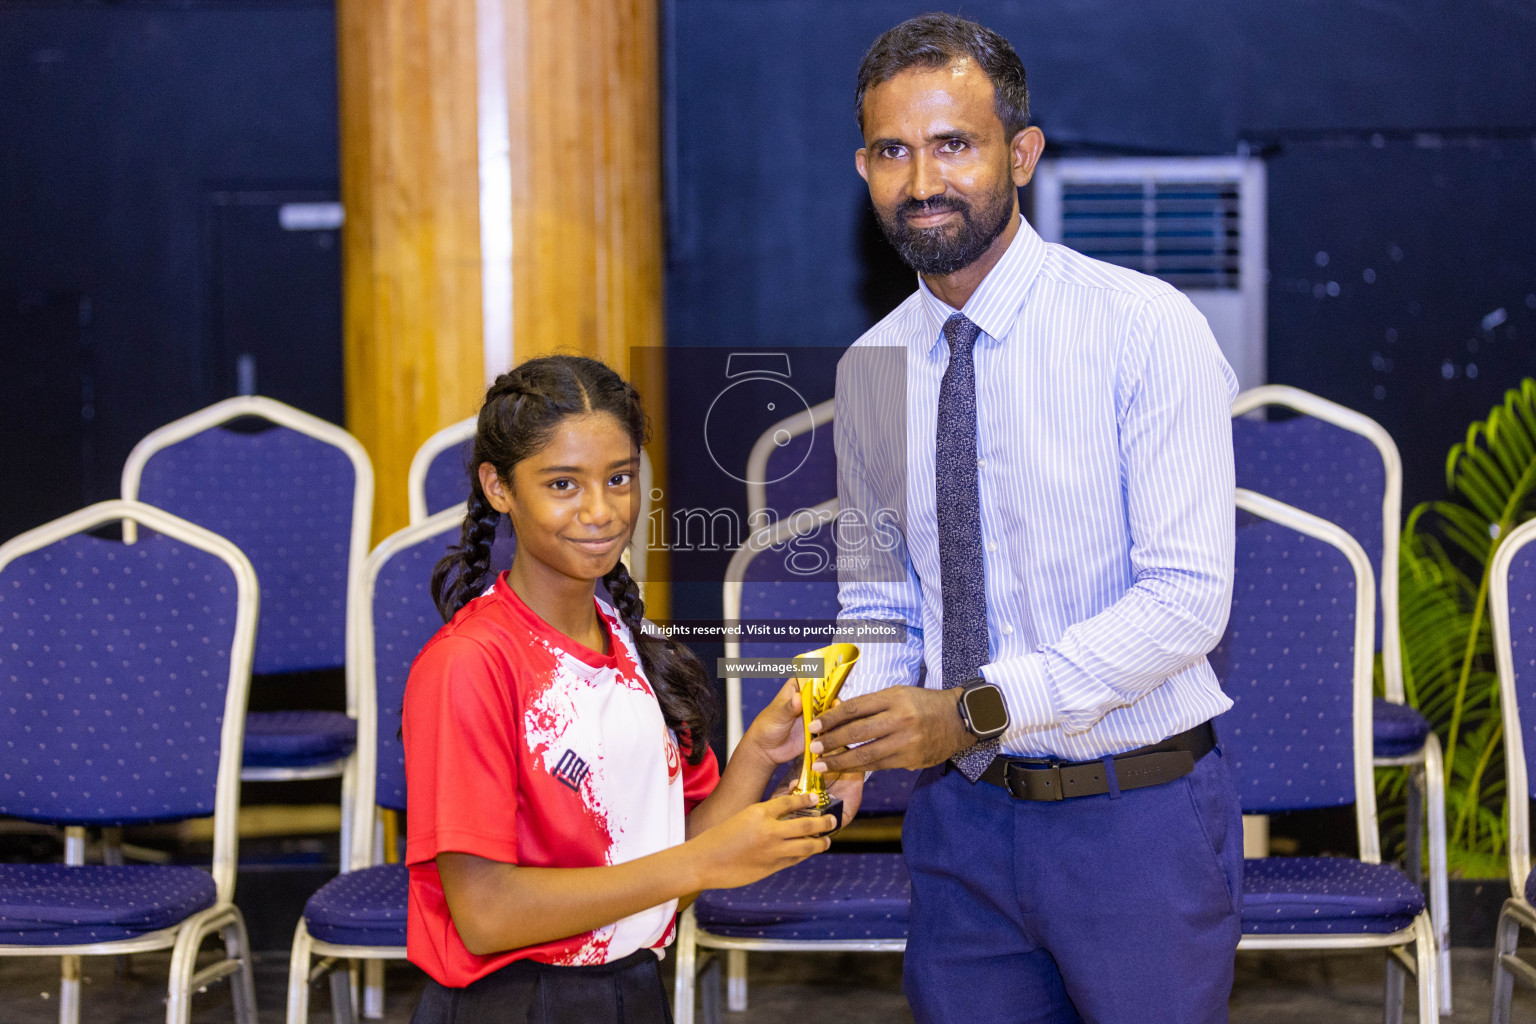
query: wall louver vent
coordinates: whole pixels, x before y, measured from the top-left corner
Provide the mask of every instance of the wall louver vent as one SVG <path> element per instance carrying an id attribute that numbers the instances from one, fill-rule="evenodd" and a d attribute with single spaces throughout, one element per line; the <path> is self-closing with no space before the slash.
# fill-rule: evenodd
<path id="1" fill-rule="evenodd" d="M 1265 382 L 1266 184 L 1263 162 L 1244 158 L 1065 158 L 1042 162 L 1035 173 L 1033 224 L 1045 240 L 1063 244 L 1087 256 L 1161 278 L 1184 292 L 1207 319 L 1222 350 L 1245 389 Z"/>
<path id="2" fill-rule="evenodd" d="M 1240 191 L 1235 181 L 1171 182 L 1144 181 L 1124 183 L 1065 182 L 1062 189 L 1062 242 L 1085 255 L 1157 276 L 1182 289 L 1239 288 L 1242 225 Z"/>

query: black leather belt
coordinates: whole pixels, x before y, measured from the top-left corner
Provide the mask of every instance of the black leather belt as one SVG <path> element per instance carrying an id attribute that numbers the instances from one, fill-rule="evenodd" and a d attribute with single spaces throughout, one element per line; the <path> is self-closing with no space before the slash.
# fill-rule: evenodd
<path id="1" fill-rule="evenodd" d="M 1189 774 L 1198 760 L 1215 747 L 1215 733 L 1209 721 L 1163 741 L 1100 760 L 1069 762 L 1056 760 L 997 757 L 981 776 L 981 780 L 1006 789 L 1016 800 L 1051 801 L 1109 793 L 1112 789 L 1129 790 L 1167 783 Z M 1106 769 L 1105 759 L 1113 762 L 1114 786 Z"/>

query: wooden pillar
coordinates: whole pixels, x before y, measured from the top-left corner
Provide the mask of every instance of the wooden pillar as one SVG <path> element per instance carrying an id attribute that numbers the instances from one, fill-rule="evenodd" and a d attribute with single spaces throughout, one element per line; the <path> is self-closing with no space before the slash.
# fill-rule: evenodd
<path id="1" fill-rule="evenodd" d="M 658 26 L 655 0 L 504 0 L 506 14 L 509 129 L 512 180 L 515 351 L 519 358 L 564 349 L 590 354 L 625 371 L 631 347 L 660 345 L 663 341 Z"/>
<path id="2" fill-rule="evenodd" d="M 370 451 L 378 476 L 377 536 L 405 523 L 405 475 L 415 448 L 433 431 L 474 412 L 486 381 L 515 360 L 557 351 L 591 355 L 638 379 L 654 424 L 650 455 L 664 481 L 664 386 L 656 358 L 630 362 L 630 349 L 664 344 L 658 10 L 652 0 L 337 0 L 340 43 L 348 424 Z M 510 276 L 496 262 L 507 240 L 506 210 L 510 213 Z M 497 341 L 501 323 L 509 325 L 510 339 Z M 494 120 L 505 109 L 505 130 Z"/>
<path id="3" fill-rule="evenodd" d="M 338 0 L 342 197 L 347 217 L 343 228 L 344 362 L 348 427 L 368 449 L 376 474 L 375 541 L 407 523 L 406 474 L 416 447 L 437 429 L 473 413 L 483 392 L 474 4 L 428 0 Z"/>
<path id="4" fill-rule="evenodd" d="M 503 4 L 505 30 L 512 222 L 513 350 L 517 359 L 561 350 L 598 357 L 633 379 L 645 399 L 652 422 L 652 442 L 648 447 L 658 488 L 666 481 L 665 361 L 659 350 L 664 343 L 659 17 L 657 0 L 480 0 Z M 646 607 L 652 618 L 666 613 L 666 552 L 649 553 Z"/>

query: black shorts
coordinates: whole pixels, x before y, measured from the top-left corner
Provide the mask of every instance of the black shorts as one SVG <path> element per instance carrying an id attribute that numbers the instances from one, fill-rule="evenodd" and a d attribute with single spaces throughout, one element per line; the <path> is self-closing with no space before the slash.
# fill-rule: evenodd
<path id="1" fill-rule="evenodd" d="M 449 988 L 429 979 L 410 1024 L 652 1024 L 671 1024 L 673 1019 L 655 952 L 647 947 L 609 964 L 586 966 L 553 966 L 521 959 L 463 988 Z"/>

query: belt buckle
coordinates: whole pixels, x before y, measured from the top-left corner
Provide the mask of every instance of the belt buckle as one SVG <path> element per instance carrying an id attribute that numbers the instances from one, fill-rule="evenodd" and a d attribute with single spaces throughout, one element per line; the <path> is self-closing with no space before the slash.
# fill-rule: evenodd
<path id="1" fill-rule="evenodd" d="M 1005 767 L 1005 780 L 1008 790 L 1015 798 L 1039 801 L 1059 801 L 1064 799 L 1061 780 L 1060 769 L 1064 763 L 1058 759 L 1010 758 Z"/>

